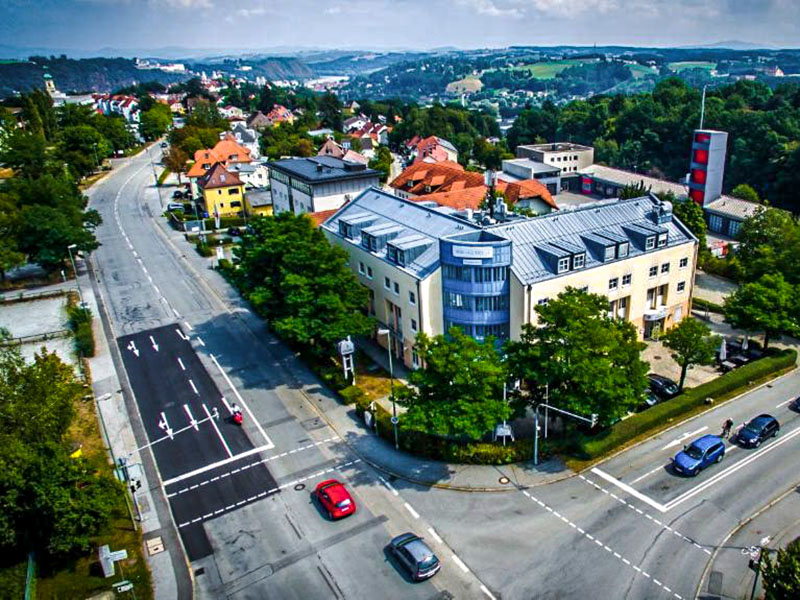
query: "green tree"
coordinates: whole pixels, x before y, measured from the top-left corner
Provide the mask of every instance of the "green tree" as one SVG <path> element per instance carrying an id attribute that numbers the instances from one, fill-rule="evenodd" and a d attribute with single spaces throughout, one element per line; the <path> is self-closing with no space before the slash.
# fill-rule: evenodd
<path id="1" fill-rule="evenodd" d="M 800 283 L 800 225 L 792 215 L 786 211 L 768 208 L 759 210 L 756 215 L 744 221 L 737 237 L 740 243 L 737 249 L 737 257 L 745 271 L 745 280 L 754 281 L 764 274 L 781 273 L 785 279 L 791 283 Z"/>
<path id="2" fill-rule="evenodd" d="M 718 339 L 712 335 L 707 325 L 691 317 L 687 317 L 661 337 L 664 346 L 672 351 L 671 355 L 681 368 L 681 372 L 679 384 L 679 389 L 683 390 L 687 372 L 693 365 L 707 365 L 713 362 Z"/>
<path id="3" fill-rule="evenodd" d="M 380 146 L 377 150 L 375 157 L 368 163 L 369 168 L 371 168 L 381 172 L 381 182 L 386 183 L 391 174 L 391 169 L 393 161 L 392 155 L 388 147 L 384 146 Z"/>
<path id="4" fill-rule="evenodd" d="M 350 335 L 359 335 L 371 332 L 372 321 L 363 313 L 368 301 L 367 291 L 358 282 L 346 264 L 347 255 L 341 248 L 330 245 L 321 230 L 315 227 L 308 217 L 285 212 L 277 216 L 254 219 L 250 224 L 255 232 L 245 237 L 240 247 L 234 250 L 238 268 L 233 272 L 236 283 L 258 313 L 267 318 L 274 330 L 288 342 L 299 345 L 317 357 L 327 356 L 334 348 L 335 343 Z"/>
<path id="5" fill-rule="evenodd" d="M 43 136 L 29 133 L 15 128 L 12 133 L 5 138 L 4 143 L 0 148 L 0 162 L 14 170 L 20 177 L 35 179 L 45 172 L 48 162 L 46 142 Z"/>
<path id="6" fill-rule="evenodd" d="M 165 104 L 158 102 L 148 110 L 142 112 L 140 116 L 139 129 L 140 134 L 145 140 L 152 141 L 164 135 L 172 123 L 172 114 L 170 108 Z"/>
<path id="7" fill-rule="evenodd" d="M 795 540 L 784 549 L 779 549 L 774 561 L 769 553 L 765 551 L 761 564 L 761 571 L 763 579 L 766 600 L 792 600 L 800 597 L 800 540 Z"/>
<path id="8" fill-rule="evenodd" d="M 648 195 L 651 188 L 645 184 L 643 180 L 642 180 L 635 184 L 628 184 L 620 190 L 619 197 L 621 199 L 627 199 L 643 197 Z"/>
<path id="9" fill-rule="evenodd" d="M 74 172 L 80 176 L 85 176 L 99 168 L 103 160 L 110 152 L 109 144 L 99 131 L 90 125 L 76 125 L 62 129 L 59 136 L 59 155 L 68 162 Z"/>
<path id="10" fill-rule="evenodd" d="M 676 200 L 672 194 L 666 195 L 659 195 L 659 199 L 671 201 L 673 208 L 673 213 L 690 231 L 699 241 L 699 246 L 700 252 L 706 252 L 707 246 L 707 225 L 704 218 L 702 207 L 697 203 L 687 200 Z"/>
<path id="11" fill-rule="evenodd" d="M 786 282 L 780 273 L 763 275 L 756 281 L 744 284 L 725 299 L 724 308 L 725 320 L 733 326 L 751 332 L 762 332 L 764 336 L 764 348 L 767 348 L 771 340 L 784 334 L 793 335 L 800 331 L 800 306 L 797 288 Z"/>
<path id="12" fill-rule="evenodd" d="M 535 391 L 534 402 L 540 398 L 539 391 L 549 385 L 549 400 L 552 405 L 583 415 L 597 414 L 601 424 L 607 424 L 623 416 L 640 402 L 647 385 L 646 376 L 649 365 L 639 358 L 645 344 L 638 341 L 636 330 L 632 323 L 608 317 L 608 298 L 567 287 L 554 301 L 536 307 L 538 322 L 524 325 L 520 339 L 506 344 L 511 373 L 527 382 L 528 386 Z"/>
<path id="13" fill-rule="evenodd" d="M 318 101 L 318 109 L 320 113 L 322 125 L 337 130 L 341 130 L 343 125 L 342 106 L 337 96 L 327 91 Z"/>
<path id="14" fill-rule="evenodd" d="M 25 257 L 23 253 L 19 251 L 17 239 L 20 225 L 20 217 L 19 210 L 14 201 L 9 195 L 0 191 L 0 281 L 4 281 L 6 276 L 7 271 L 24 263 Z"/>
<path id="15" fill-rule="evenodd" d="M 133 135 L 128 128 L 124 118 L 118 115 L 104 116 L 106 115 L 96 115 L 92 124 L 97 130 L 107 141 L 111 149 L 115 152 L 130 148 L 134 145 L 136 141 Z"/>
<path id="16" fill-rule="evenodd" d="M 761 203 L 759 196 L 755 189 L 747 183 L 741 183 L 734 187 L 731 192 L 731 196 L 747 201 L 755 203 Z"/>
<path id="17" fill-rule="evenodd" d="M 165 166 L 172 172 L 177 174 L 179 185 L 181 184 L 181 175 L 186 169 L 189 158 L 187 154 L 179 146 L 171 146 L 168 151 L 164 156 L 163 161 Z"/>
<path id="18" fill-rule="evenodd" d="M 512 411 L 509 404 L 503 399 L 503 385 L 507 377 L 507 371 L 492 337 L 480 342 L 465 334 L 456 327 L 450 329 L 447 336 L 441 335 L 430 338 L 423 333 L 416 337 L 416 349 L 424 367 L 411 372 L 409 380 L 413 387 L 402 388 L 398 395 L 399 403 L 407 408 L 401 419 L 402 426 L 443 436 L 476 440 L 493 429 L 496 424 L 510 417 Z"/>

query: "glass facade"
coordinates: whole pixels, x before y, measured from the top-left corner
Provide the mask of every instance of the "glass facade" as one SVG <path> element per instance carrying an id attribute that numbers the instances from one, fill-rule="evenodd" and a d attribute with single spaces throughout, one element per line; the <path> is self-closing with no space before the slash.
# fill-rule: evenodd
<path id="1" fill-rule="evenodd" d="M 482 230 L 440 240 L 440 256 L 442 267 L 443 312 L 445 329 L 455 326 L 478 340 L 492 335 L 500 340 L 508 338 L 510 317 L 509 304 L 512 249 L 511 241 Z"/>

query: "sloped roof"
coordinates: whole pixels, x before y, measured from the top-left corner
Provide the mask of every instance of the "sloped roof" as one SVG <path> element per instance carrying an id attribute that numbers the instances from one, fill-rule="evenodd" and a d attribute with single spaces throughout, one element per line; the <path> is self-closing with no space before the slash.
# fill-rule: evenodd
<path id="1" fill-rule="evenodd" d="M 330 138 L 325 141 L 325 142 L 320 148 L 317 154 L 319 156 L 332 156 L 338 158 L 342 158 L 345 154 L 345 152 L 341 145 L 337 143 L 334 139 Z"/>
<path id="2" fill-rule="evenodd" d="M 583 175 L 588 175 L 594 178 L 611 183 L 623 186 L 635 186 L 641 183 L 647 188 L 654 193 L 659 194 L 667 192 L 671 192 L 678 198 L 683 198 L 687 197 L 686 187 L 682 184 L 656 178 L 615 168 L 595 164 L 578 171 Z"/>
<path id="3" fill-rule="evenodd" d="M 735 220 L 743 221 L 754 216 L 765 207 L 761 205 L 734 197 L 723 195 L 718 199 L 711 202 L 704 206 L 702 210 L 715 214 L 728 217 Z"/>
<path id="4" fill-rule="evenodd" d="M 243 185 L 238 175 L 229 171 L 220 163 L 215 163 L 197 182 L 198 187 L 202 189 L 212 189 L 239 186 Z"/>
<path id="5" fill-rule="evenodd" d="M 486 197 L 486 186 L 475 186 L 477 187 L 462 188 L 446 192 L 433 193 L 412 198 L 412 200 L 419 202 L 427 201 L 431 201 L 441 206 L 444 206 L 458 210 L 470 209 L 477 210 Z"/>
<path id="6" fill-rule="evenodd" d="M 551 194 L 545 185 L 538 181 L 532 179 L 513 182 L 498 182 L 498 189 L 503 192 L 509 204 L 514 205 L 520 200 L 532 198 L 539 198 L 554 210 L 558 210 L 558 207 Z"/>
<path id="7" fill-rule="evenodd" d="M 426 194 L 451 191 L 484 185 L 484 176 L 480 173 L 466 171 L 459 165 L 450 161 L 435 163 L 415 163 L 407 168 L 389 184 L 393 188 L 415 195 Z M 430 192 L 426 189 L 430 187 Z M 410 187 L 409 182 L 413 183 Z"/>

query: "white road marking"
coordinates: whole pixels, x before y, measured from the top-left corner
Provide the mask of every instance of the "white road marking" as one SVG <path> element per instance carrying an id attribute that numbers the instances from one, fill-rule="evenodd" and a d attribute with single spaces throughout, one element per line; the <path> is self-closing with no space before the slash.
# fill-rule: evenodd
<path id="1" fill-rule="evenodd" d="M 184 403 L 183 407 L 189 418 L 191 426 L 196 430 L 199 431 L 199 429 L 198 424 L 196 420 L 193 416 L 188 405 Z"/>
<path id="2" fill-rule="evenodd" d="M 193 390 L 195 394 L 199 396 L 199 392 L 194 383 L 193 380 L 189 379 L 189 383 Z"/>
<path id="3" fill-rule="evenodd" d="M 685 433 L 679 436 L 679 437 L 662 448 L 663 451 L 681 444 L 682 442 L 691 437 L 708 429 L 708 426 L 704 426 L 695 431 Z"/>
<path id="4" fill-rule="evenodd" d="M 407 510 L 415 519 L 419 519 L 420 516 L 410 504 L 406 502 L 404 505 Z"/>
<path id="5" fill-rule="evenodd" d="M 438 543 L 442 544 L 443 542 L 442 538 L 441 538 L 435 530 L 431 527 L 430 528 L 429 526 L 428 531 L 433 539 Z"/>
<path id="6" fill-rule="evenodd" d="M 630 495 L 655 508 L 661 512 L 666 512 L 667 508 L 663 504 L 659 503 L 625 483 L 597 468 L 592 468 L 591 471 L 595 474 L 618 487 Z"/>
<path id="7" fill-rule="evenodd" d="M 157 294 L 161 295 L 160 289 L 154 284 L 152 284 L 153 289 L 154 289 Z"/>
<path id="8" fill-rule="evenodd" d="M 205 347 L 205 344 L 203 340 L 198 335 L 197 339 L 198 343 L 202 346 Z"/>
<path id="9" fill-rule="evenodd" d="M 182 340 L 187 341 L 189 338 L 178 328 L 175 329 L 176 332 Z"/>
<path id="10" fill-rule="evenodd" d="M 180 357 L 178 357 L 177 360 L 181 369 L 184 371 L 186 370 L 186 369 Z"/>
<path id="11" fill-rule="evenodd" d="M 469 569 L 466 565 L 456 554 L 452 554 L 452 559 L 461 569 L 464 573 L 468 573 Z"/>
<path id="12" fill-rule="evenodd" d="M 203 402 L 203 408 L 211 423 L 221 442 L 229 456 L 232 457 L 233 455 L 227 443 L 217 425 L 211 413 L 205 404 Z"/>
<path id="13" fill-rule="evenodd" d="M 483 593 L 491 600 L 496 600 L 496 598 L 484 584 L 481 584 L 480 588 Z"/>
<path id="14" fill-rule="evenodd" d="M 796 399 L 793 397 L 792 397 L 787 400 L 776 405 L 775 408 L 779 408 L 790 403 Z"/>
<path id="15" fill-rule="evenodd" d="M 631 481 L 631 485 L 637 483 L 648 476 L 664 468 L 665 465 L 660 465 L 642 475 Z"/>
<path id="16" fill-rule="evenodd" d="M 174 313 L 177 318 L 180 318 L 181 315 L 180 314 L 175 308 L 172 308 L 173 313 Z"/>
<path id="17" fill-rule="evenodd" d="M 166 487 L 173 484 L 187 479 L 203 473 L 234 462 L 263 451 L 271 449 L 271 447 L 265 446 L 254 448 L 236 455 L 232 457 L 215 462 L 186 473 L 163 482 L 163 486 Z"/>
<path id="18" fill-rule="evenodd" d="M 231 415 L 233 414 L 233 410 L 232 408 L 224 396 L 221 399 L 221 400 L 225 407 Z"/>
<path id="19" fill-rule="evenodd" d="M 184 321 L 185 326 L 186 326 L 190 331 L 194 329 L 193 328 L 188 321 Z"/>
<path id="20" fill-rule="evenodd" d="M 233 391 L 237 398 L 240 404 L 248 414 L 258 430 L 267 442 L 267 446 L 270 448 L 274 447 L 274 444 L 263 429 L 263 428 L 254 415 L 247 404 L 243 399 L 225 371 L 222 368 L 220 364 L 214 355 L 210 354 L 212 360 L 219 370 L 226 382 Z"/>
<path id="21" fill-rule="evenodd" d="M 385 487 L 390 490 L 393 494 L 393 495 L 398 496 L 399 492 L 385 479 L 381 476 L 379 475 L 378 477 Z"/>

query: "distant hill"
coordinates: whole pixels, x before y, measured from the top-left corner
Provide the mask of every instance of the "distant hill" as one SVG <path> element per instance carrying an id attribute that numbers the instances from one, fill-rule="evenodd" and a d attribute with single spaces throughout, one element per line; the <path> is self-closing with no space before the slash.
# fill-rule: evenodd
<path id="1" fill-rule="evenodd" d="M 747 50 L 770 49 L 776 48 L 775 46 L 768 44 L 761 44 L 737 40 L 729 40 L 709 44 L 685 46 L 679 47 L 682 49 L 687 49 L 704 48 L 711 49 L 716 48 L 734 50 Z"/>
<path id="2" fill-rule="evenodd" d="M 76 60 L 65 58 L 32 57 L 28 60 L 16 62 L 0 62 L 0 99 L 10 96 L 17 92 L 27 92 L 38 87 L 43 87 L 43 75 L 49 72 L 53 77 L 58 89 L 64 92 L 107 92 L 142 81 L 156 81 L 166 84 L 188 79 L 191 75 L 184 73 L 171 73 L 155 70 L 142 71 L 136 68 L 133 60 L 122 58 L 93 58 Z"/>

